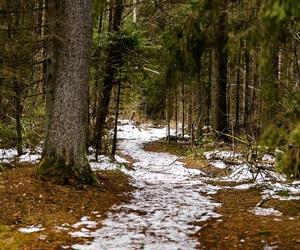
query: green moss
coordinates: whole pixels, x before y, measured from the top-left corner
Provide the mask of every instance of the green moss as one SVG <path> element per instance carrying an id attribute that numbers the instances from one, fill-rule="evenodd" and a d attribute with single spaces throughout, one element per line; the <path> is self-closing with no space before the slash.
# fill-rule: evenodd
<path id="1" fill-rule="evenodd" d="M 32 239 L 33 235 L 26 235 L 21 233 L 16 230 L 11 228 L 11 227 L 3 225 L 0 225 L 0 249 L 3 250 L 15 250 L 22 249 L 22 247 Z"/>
<path id="2" fill-rule="evenodd" d="M 38 176 L 43 179 L 50 179 L 60 184 L 66 184 L 69 177 L 71 173 L 70 169 L 65 163 L 62 159 L 55 157 L 45 157 L 40 163 L 38 169 Z"/>
<path id="3" fill-rule="evenodd" d="M 53 156 L 51 157 L 44 157 L 41 161 L 38 167 L 38 177 L 44 180 L 48 180 L 62 185 L 71 184 L 78 184 L 78 183 L 96 186 L 100 185 L 96 176 L 91 171 L 89 166 L 80 166 L 70 165 L 66 164 L 62 158 Z"/>

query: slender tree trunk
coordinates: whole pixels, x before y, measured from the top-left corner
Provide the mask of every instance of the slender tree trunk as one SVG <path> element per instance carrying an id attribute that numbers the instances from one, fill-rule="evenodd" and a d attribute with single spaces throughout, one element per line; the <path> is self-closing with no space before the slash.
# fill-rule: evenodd
<path id="1" fill-rule="evenodd" d="M 106 63 L 105 76 L 103 84 L 102 93 L 102 98 L 101 103 L 98 107 L 96 125 L 95 145 L 96 147 L 96 159 L 98 162 L 98 156 L 102 149 L 102 138 L 104 134 L 105 123 L 108 113 L 110 100 L 112 89 L 115 83 L 116 75 L 120 66 L 122 62 L 122 50 L 120 42 L 116 41 L 112 41 L 108 49 L 108 55 Z M 112 32 L 118 32 L 121 24 L 123 12 L 123 0 L 116 0 L 116 5 L 115 7 L 112 28 Z"/>
<path id="2" fill-rule="evenodd" d="M 4 116 L 3 109 L 3 79 L 4 78 L 0 77 L 0 122 L 2 122 Z M 0 67 L 2 67 L 1 63 L 1 59 L 0 62 Z"/>
<path id="3" fill-rule="evenodd" d="M 133 23 L 136 23 L 137 21 L 137 3 L 138 1 L 137 0 L 134 0 L 132 1 L 133 5 Z"/>
<path id="4" fill-rule="evenodd" d="M 258 68 L 257 61 L 257 53 L 255 49 L 253 52 L 252 75 L 252 81 L 251 98 L 251 103 L 250 105 L 251 115 L 250 117 L 252 121 L 257 109 L 256 98 L 257 100 L 256 95 L 257 95 L 256 93 L 258 86 L 258 81 L 259 81 L 257 69 Z"/>
<path id="5" fill-rule="evenodd" d="M 118 123 L 119 113 L 120 103 L 121 85 L 121 69 L 120 71 L 119 77 L 118 81 L 116 97 L 116 109 L 114 125 L 114 133 L 112 147 L 112 152 L 111 154 L 112 158 L 115 158 L 115 156 L 117 148 L 117 133 Z"/>
<path id="6" fill-rule="evenodd" d="M 177 143 L 178 129 L 178 92 L 177 94 L 178 90 L 178 86 L 176 86 L 175 91 L 175 140 Z"/>
<path id="7" fill-rule="evenodd" d="M 297 73 L 297 77 L 295 78 L 298 78 L 297 83 L 299 83 L 300 75 L 300 67 L 299 63 L 298 54 L 296 42 L 293 42 L 294 54 L 296 66 Z"/>
<path id="8" fill-rule="evenodd" d="M 182 100 L 181 98 L 182 102 L 182 139 L 184 138 L 185 134 L 185 91 L 184 86 L 185 88 L 183 81 L 181 84 L 181 96 Z"/>
<path id="9" fill-rule="evenodd" d="M 50 179 L 60 184 L 77 183 L 96 184 L 96 180 L 92 172 L 87 159 L 86 144 L 87 119 L 88 107 L 88 69 L 89 53 L 91 42 L 91 20 L 90 16 L 91 6 L 91 0 L 49 0 L 48 5 L 49 30 L 51 37 L 48 46 L 48 53 L 49 61 L 47 65 L 47 72 L 48 74 L 46 104 L 46 135 L 42 159 L 39 165 L 39 176 L 44 179 Z"/>
<path id="10" fill-rule="evenodd" d="M 227 29 L 227 15 L 226 11 L 227 5 L 227 0 L 222 0 L 219 9 L 219 15 L 218 20 L 216 24 L 216 47 L 213 52 L 214 70 L 214 79 L 212 89 L 213 101 L 214 105 L 213 114 L 213 122 L 212 124 L 214 129 L 220 132 L 225 132 L 228 130 L 227 117 L 227 73 L 228 56 L 227 45 L 228 38 Z"/>
<path id="11" fill-rule="evenodd" d="M 188 125 L 188 133 L 191 138 L 192 136 L 192 132 L 193 116 L 194 97 L 191 90 L 190 88 L 188 93 L 190 97 L 189 99 L 188 106 L 188 117 L 187 121 Z"/>
<path id="12" fill-rule="evenodd" d="M 235 128 L 238 129 L 239 129 L 240 125 L 240 91 L 241 83 L 240 85 L 241 79 L 241 48 L 240 46 L 238 57 L 237 73 L 236 78 L 236 90 L 235 107 Z"/>
<path id="13" fill-rule="evenodd" d="M 211 95 L 212 89 L 212 69 L 213 65 L 212 56 L 212 50 L 209 50 L 209 67 L 208 78 L 207 95 L 207 114 L 208 125 L 211 125 L 211 119 L 212 101 Z"/>
<path id="14" fill-rule="evenodd" d="M 274 121 L 273 119 L 278 111 L 279 96 L 278 89 L 278 53 L 279 49 L 278 45 L 275 44 L 269 47 L 269 62 L 263 69 L 262 75 L 263 77 L 263 100 L 262 115 L 261 119 L 264 126 L 270 125 Z"/>
<path id="15" fill-rule="evenodd" d="M 166 131 L 167 139 L 168 143 L 170 143 L 170 138 L 171 134 L 170 131 L 171 115 L 171 93 L 170 84 L 167 78 L 167 102 L 166 100 L 167 105 L 166 109 L 167 125 L 167 133 Z"/>
<path id="16" fill-rule="evenodd" d="M 98 33 L 101 34 L 102 33 L 103 25 L 103 5 L 102 6 L 100 12 L 99 20 L 98 27 Z M 104 4 L 105 3 L 101 3 L 103 4 Z"/>
<path id="17" fill-rule="evenodd" d="M 250 76 L 251 78 L 250 71 L 250 54 L 247 43 L 247 40 L 245 40 L 244 50 L 245 50 L 244 54 L 245 66 L 244 87 L 243 85 L 243 103 L 244 111 L 243 124 L 245 128 L 247 127 L 249 115 L 249 98 L 250 100 L 249 90 Z"/>
<path id="18" fill-rule="evenodd" d="M 21 95 L 22 93 L 21 86 L 16 79 L 14 79 L 14 83 L 15 101 L 15 111 L 16 129 L 16 145 L 18 154 L 20 157 L 23 153 L 23 142 L 22 129 L 21 120 L 22 112 Z"/>
<path id="19" fill-rule="evenodd" d="M 202 61 L 200 56 L 198 63 L 197 79 L 196 83 L 195 90 L 196 99 L 195 100 L 197 112 L 196 110 L 197 117 L 196 115 L 197 133 L 197 137 L 201 136 L 203 125 L 207 122 L 205 117 L 206 117 L 209 112 L 205 110 L 205 106 L 207 105 L 206 101 L 207 102 L 206 98 L 207 92 L 204 83 L 201 79 Z"/>

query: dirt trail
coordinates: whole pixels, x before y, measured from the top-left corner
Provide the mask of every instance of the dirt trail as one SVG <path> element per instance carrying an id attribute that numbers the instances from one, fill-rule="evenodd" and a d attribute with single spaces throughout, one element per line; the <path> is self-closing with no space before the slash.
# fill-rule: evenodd
<path id="1" fill-rule="evenodd" d="M 198 242 L 196 238 L 191 236 L 200 229 L 195 223 L 219 217 L 214 211 L 219 205 L 208 196 L 215 193 L 217 188 L 205 183 L 203 174 L 200 170 L 186 169 L 182 163 L 176 161 L 177 156 L 165 153 L 146 152 L 143 148 L 144 143 L 159 139 L 165 136 L 165 129 L 144 129 L 140 130 L 129 124 L 122 126 L 121 136 L 124 140 L 120 144 L 121 151 L 124 155 L 128 155 L 135 160 L 134 167 L 134 171 L 128 171 L 128 174 L 132 176 L 134 184 L 137 188 L 130 203 L 116 207 L 109 213 L 108 218 L 103 223 L 103 227 L 92 234 L 95 239 L 91 244 L 72 246 L 76 249 L 194 249 L 198 247 Z"/>

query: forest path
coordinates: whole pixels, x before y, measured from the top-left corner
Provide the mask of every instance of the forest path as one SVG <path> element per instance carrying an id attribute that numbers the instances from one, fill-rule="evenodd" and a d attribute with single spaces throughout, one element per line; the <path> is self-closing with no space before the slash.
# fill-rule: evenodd
<path id="1" fill-rule="evenodd" d="M 165 128 L 148 128 L 150 127 L 137 128 L 133 123 L 127 122 L 123 122 L 120 127 L 119 136 L 121 140 L 119 147 L 122 154 L 130 156 L 134 159 L 134 170 L 126 172 L 132 177 L 133 183 L 137 188 L 130 203 L 115 207 L 110 212 L 107 219 L 103 223 L 103 227 L 93 233 L 94 241 L 86 245 L 74 245 L 73 249 L 193 249 L 197 248 L 198 240 L 190 236 L 201 228 L 195 226 L 196 222 L 206 221 L 210 218 L 216 218 L 220 216 L 213 211 L 220 205 L 210 198 L 209 195 L 216 193 L 217 187 L 211 186 L 205 183 L 205 175 L 199 170 L 185 168 L 183 164 L 177 161 L 177 156 L 166 153 L 147 152 L 143 148 L 143 144 L 149 142 L 161 139 L 165 136 Z"/>

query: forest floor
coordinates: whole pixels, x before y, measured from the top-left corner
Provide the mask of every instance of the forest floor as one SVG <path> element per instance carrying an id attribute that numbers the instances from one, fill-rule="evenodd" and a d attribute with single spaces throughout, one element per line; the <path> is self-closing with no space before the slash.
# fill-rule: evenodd
<path id="1" fill-rule="evenodd" d="M 38 160 L 38 156 L 24 156 L 21 160 L 22 164 L 11 169 L 7 169 L 0 172 L 0 241 L 0 249 L 89 249 L 93 250 L 104 249 L 269 249 L 300 249 L 300 182 L 287 183 L 283 177 L 273 172 L 262 171 L 256 176 L 251 166 L 244 160 L 245 156 L 240 152 L 234 152 L 224 146 L 209 152 L 191 150 L 189 145 L 182 143 L 177 144 L 173 143 L 169 144 L 164 141 L 165 129 L 149 126 L 137 126 L 133 122 L 121 121 L 119 128 L 119 151 L 116 159 L 118 163 L 112 162 L 105 156 L 100 156 L 100 163 L 94 162 L 90 156 L 92 168 L 99 174 L 103 187 L 102 191 L 88 187 L 65 187 L 43 182 L 35 178 L 36 167 L 25 162 Z M 269 168 L 274 162 L 271 156 L 265 155 L 262 162 Z"/>
<path id="2" fill-rule="evenodd" d="M 222 216 L 221 219 L 210 219 L 204 222 L 196 222 L 202 228 L 192 236 L 198 239 L 200 243 L 198 247 L 200 249 L 264 249 L 268 250 L 273 249 L 300 249 L 300 230 L 299 226 L 300 220 L 300 201 L 298 196 L 289 196 L 290 194 L 288 187 L 277 191 L 278 196 L 262 198 L 263 187 L 258 184 L 251 186 L 256 182 L 251 181 L 237 182 L 233 180 L 231 181 L 210 181 L 208 183 L 226 187 L 220 189 L 216 194 L 212 195 L 213 199 L 222 205 L 216 209 L 216 212 Z M 179 159 L 184 163 L 186 167 L 199 169 L 208 173 L 213 173 L 214 177 L 217 179 L 228 174 L 226 169 L 214 167 L 208 160 L 201 158 L 192 156 L 188 145 L 174 143 L 168 144 L 166 141 L 162 140 L 149 143 L 145 145 L 145 150 L 156 152 L 165 152 L 183 156 Z M 253 213 L 254 207 L 270 210 L 261 210 L 261 213 Z M 236 189 L 235 187 L 241 187 Z"/>
<path id="3" fill-rule="evenodd" d="M 61 249 L 66 245 L 72 245 L 76 243 L 83 243 L 87 241 L 87 237 L 80 237 L 80 230 L 84 228 L 91 231 L 98 229 L 113 205 L 118 205 L 125 202 L 129 202 L 131 198 L 130 194 L 133 190 L 128 176 L 120 171 L 98 171 L 97 175 L 102 184 L 101 190 L 93 187 L 85 186 L 77 187 L 56 185 L 50 182 L 42 181 L 36 178 L 36 174 L 37 170 L 35 165 L 22 164 L 0 172 L 0 250 L 21 250 L 19 249 L 37 250 Z"/>

